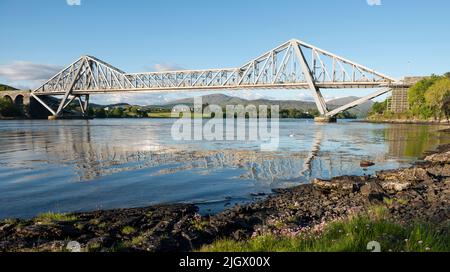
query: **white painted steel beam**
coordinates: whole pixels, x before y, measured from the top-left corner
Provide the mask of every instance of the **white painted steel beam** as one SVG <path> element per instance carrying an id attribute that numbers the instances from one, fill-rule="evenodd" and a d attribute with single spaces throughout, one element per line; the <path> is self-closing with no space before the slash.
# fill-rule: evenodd
<path id="1" fill-rule="evenodd" d="M 61 114 L 69 95 L 84 95 L 106 93 L 137 92 L 156 92 L 210 90 L 263 89 L 312 89 L 315 100 L 319 110 L 323 114 L 327 114 L 327 107 L 319 89 L 377 88 L 384 87 L 390 87 L 396 84 L 397 80 L 354 62 L 295 39 L 284 43 L 237 68 L 198 70 L 188 70 L 138 73 L 127 73 L 103 61 L 91 56 L 83 56 L 36 89 L 32 92 L 35 97 L 46 95 L 63 95 L 62 103 L 55 114 Z M 42 104 L 41 100 L 37 100 Z"/>
<path id="2" fill-rule="evenodd" d="M 364 97 L 357 100 L 327 113 L 325 116 L 332 117 L 342 112 L 360 105 L 370 100 L 385 94 L 391 91 L 391 89 L 389 88 L 384 88 L 382 89 L 377 91 Z"/>

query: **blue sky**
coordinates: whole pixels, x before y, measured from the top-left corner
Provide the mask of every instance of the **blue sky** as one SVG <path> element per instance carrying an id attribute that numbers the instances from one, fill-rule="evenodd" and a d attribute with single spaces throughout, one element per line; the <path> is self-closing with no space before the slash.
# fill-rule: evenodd
<path id="1" fill-rule="evenodd" d="M 153 71 L 163 68 L 187 68 L 185 69 L 236 67 L 285 41 L 294 38 L 302 40 L 397 78 L 407 75 L 426 75 L 450 71 L 450 15 L 450 1 L 444 0 L 415 1 L 399 0 L 318 0 L 302 1 L 298 0 L 246 1 L 239 0 L 217 1 L 196 0 L 186 1 L 161 1 L 135 0 L 123 1 L 101 0 L 81 0 L 81 5 L 68 5 L 76 0 L 0 0 L 0 37 L 0 81 L 20 87 L 34 87 L 54 72 L 85 54 L 93 55 L 127 72 Z M 126 95 L 100 96 L 93 100 L 99 102 L 128 102 L 144 104 L 157 101 L 185 97 L 186 94 Z M 308 91 L 291 91 L 281 92 L 266 91 L 234 92 L 234 95 L 253 98 L 261 96 L 282 99 L 310 99 Z M 351 95 L 364 95 L 370 90 L 342 90 L 338 91 L 324 91 L 327 98 Z"/>

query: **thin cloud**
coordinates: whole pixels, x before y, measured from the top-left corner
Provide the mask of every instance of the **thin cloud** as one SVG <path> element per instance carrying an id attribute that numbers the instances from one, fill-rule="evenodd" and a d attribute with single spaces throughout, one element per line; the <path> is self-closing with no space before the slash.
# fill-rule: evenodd
<path id="1" fill-rule="evenodd" d="M 45 80 L 50 78 L 54 75 L 58 73 L 62 68 L 62 67 L 54 65 L 41 64 L 37 64 L 32 62 L 24 61 L 15 61 L 10 64 L 0 65 L 0 75 L 8 80 L 13 81 L 36 81 Z"/>
<path id="2" fill-rule="evenodd" d="M 184 68 L 176 64 L 168 63 L 159 63 L 149 68 L 153 71 L 159 72 L 174 71 L 184 70 Z"/>
<path id="3" fill-rule="evenodd" d="M 81 4 L 81 0 L 66 0 L 67 5 L 72 6 L 80 6 Z"/>
<path id="4" fill-rule="evenodd" d="M 31 89 L 37 87 L 60 71 L 62 67 L 54 65 L 41 64 L 37 64 L 32 62 L 26 61 L 14 61 L 10 64 L 0 65 L 0 77 L 4 83 L 8 83 L 21 89 Z"/>
<path id="5" fill-rule="evenodd" d="M 368 5 L 371 6 L 380 6 L 382 5 L 382 1 L 380 0 L 366 0 Z"/>

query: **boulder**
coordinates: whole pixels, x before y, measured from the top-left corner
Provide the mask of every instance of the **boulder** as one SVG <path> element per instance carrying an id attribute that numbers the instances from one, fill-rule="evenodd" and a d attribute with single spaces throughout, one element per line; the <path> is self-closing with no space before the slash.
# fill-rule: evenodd
<path id="1" fill-rule="evenodd" d="M 361 195 L 368 196 L 369 194 L 378 193 L 382 193 L 384 192 L 382 188 L 379 183 L 373 182 L 369 182 L 365 184 L 360 188 Z"/>
<path id="2" fill-rule="evenodd" d="M 403 191 L 409 188 L 413 185 L 426 181 L 431 183 L 433 180 L 428 173 L 426 169 L 419 167 L 412 167 L 412 168 L 397 170 L 377 172 L 377 177 L 382 188 L 387 191 L 392 192 L 396 192 Z"/>
<path id="3" fill-rule="evenodd" d="M 376 182 L 369 182 L 360 187 L 360 192 L 361 194 L 369 199 L 369 201 L 374 201 L 374 200 L 378 201 L 382 201 L 383 200 L 385 196 L 385 192 L 382 187 L 381 185 Z"/>
<path id="4" fill-rule="evenodd" d="M 367 168 L 375 165 L 375 163 L 371 161 L 364 160 L 360 162 L 360 167 L 365 168 Z"/>
<path id="5" fill-rule="evenodd" d="M 450 151 L 449 151 L 445 153 L 440 153 L 431 155 L 426 157 L 425 160 L 426 161 L 434 163 L 446 164 L 450 164 Z"/>
<path id="6" fill-rule="evenodd" d="M 322 191 L 329 191 L 348 192 L 352 192 L 356 190 L 358 183 L 351 177 L 341 177 L 343 178 L 338 178 L 330 180 L 314 179 L 312 182 L 312 186 L 313 184 L 314 188 L 318 189 Z"/>
<path id="7" fill-rule="evenodd" d="M 441 165 L 437 165 L 429 168 L 427 170 L 428 173 L 436 177 L 440 177 L 445 178 L 450 177 L 450 164 L 446 164 L 442 166 Z"/>
<path id="8" fill-rule="evenodd" d="M 412 167 L 414 168 L 409 168 L 405 169 L 397 170 L 382 171 L 377 173 L 377 176 L 379 180 L 392 182 L 397 182 L 401 181 L 408 182 L 418 182 L 428 180 L 432 178 L 428 175 L 428 174 L 426 169 L 418 167 Z"/>
<path id="9" fill-rule="evenodd" d="M 406 190 L 411 187 L 412 183 L 407 181 L 384 181 L 386 182 L 381 182 L 381 187 L 385 190 L 391 192 L 400 192 Z"/>

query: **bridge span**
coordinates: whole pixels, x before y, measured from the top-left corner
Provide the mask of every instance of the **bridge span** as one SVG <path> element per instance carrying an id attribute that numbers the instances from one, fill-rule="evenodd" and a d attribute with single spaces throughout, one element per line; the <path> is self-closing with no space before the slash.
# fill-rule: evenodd
<path id="1" fill-rule="evenodd" d="M 59 117 L 63 114 L 63 110 L 77 99 L 83 113 L 87 112 L 90 95 L 126 92 L 174 92 L 198 90 L 232 90 L 271 89 L 311 89 L 316 105 L 323 118 L 331 118 L 341 112 L 384 94 L 395 88 L 410 87 L 401 81 L 349 60 L 301 41 L 292 39 L 237 68 L 232 68 L 201 70 L 188 70 L 157 72 L 127 73 L 103 61 L 91 56 L 83 56 L 54 76 L 38 88 L 31 92 L 31 96 L 44 106 L 54 117 Z M 361 89 L 374 87 L 377 91 L 354 102 L 332 111 L 329 110 L 321 93 L 321 89 Z M 60 104 L 56 108 L 48 104 L 41 98 L 46 96 L 61 96 Z"/>

